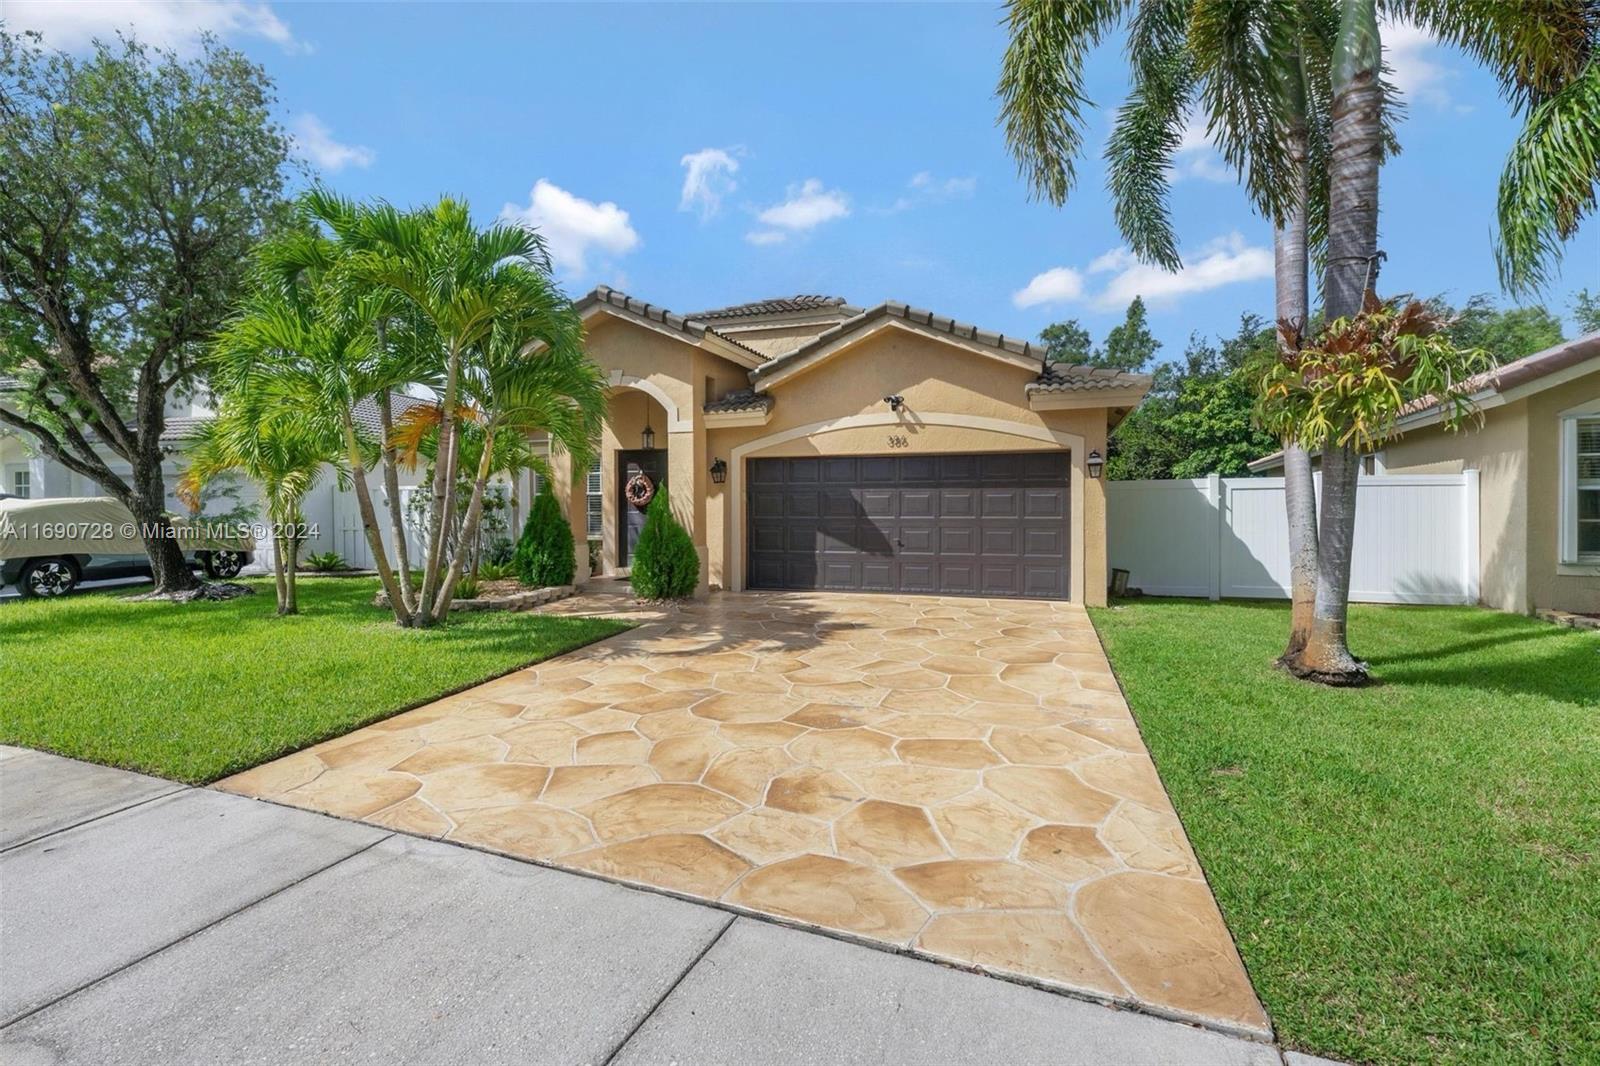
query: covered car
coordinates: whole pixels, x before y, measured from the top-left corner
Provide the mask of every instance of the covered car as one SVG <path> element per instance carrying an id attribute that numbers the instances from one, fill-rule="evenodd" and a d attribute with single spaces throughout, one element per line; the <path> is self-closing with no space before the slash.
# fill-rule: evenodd
<path id="1" fill-rule="evenodd" d="M 0 499 L 0 585 L 14 585 L 24 597 L 62 596 L 84 580 L 151 575 L 151 567 L 136 519 L 124 505 L 109 497 Z M 170 519 L 185 561 L 214 578 L 235 577 L 251 560 L 255 542 L 246 532 L 198 520 Z"/>

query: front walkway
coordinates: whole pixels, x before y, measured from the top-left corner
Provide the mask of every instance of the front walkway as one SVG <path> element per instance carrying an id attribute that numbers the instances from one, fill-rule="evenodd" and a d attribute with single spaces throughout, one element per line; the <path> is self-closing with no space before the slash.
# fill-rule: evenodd
<path id="1" fill-rule="evenodd" d="M 683 894 L 1046 985 L 1245 1032 L 1266 1033 L 1268 1025 L 1083 609 L 1063 603 L 788 593 L 724 594 L 678 609 L 640 612 L 641 628 L 228 779 L 220 788 Z M 562 612 L 629 613 L 629 601 L 601 591 L 554 606 Z"/>
<path id="2" fill-rule="evenodd" d="M 21 1064 L 142 1063 L 163 1066 L 226 1062 L 587 1063 L 1100 1063 L 1283 1066 L 1273 1046 L 1091 1004 L 496 855 L 38 753 L 0 747 L 0 1062 Z"/>

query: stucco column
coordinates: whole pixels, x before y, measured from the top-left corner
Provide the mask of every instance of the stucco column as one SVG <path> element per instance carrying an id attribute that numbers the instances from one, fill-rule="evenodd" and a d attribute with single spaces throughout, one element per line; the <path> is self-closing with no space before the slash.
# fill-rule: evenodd
<path id="1" fill-rule="evenodd" d="M 582 587 L 589 579 L 589 556 L 587 544 L 586 470 L 576 469 L 570 453 L 552 448 L 548 457 L 552 475 L 551 490 L 567 519 L 574 539 L 575 568 L 573 585 Z"/>
<path id="2" fill-rule="evenodd" d="M 674 512 L 689 533 L 699 558 L 699 577 L 696 590 L 696 597 L 704 597 L 709 594 L 709 578 L 706 524 L 706 498 L 708 477 L 705 458 L 705 431 L 703 427 L 692 430 L 669 432 L 667 436 L 669 494 Z"/>
<path id="3" fill-rule="evenodd" d="M 1073 455 L 1074 477 L 1081 477 L 1083 516 L 1080 533 L 1084 539 L 1084 581 L 1081 601 L 1087 606 L 1106 606 L 1109 580 L 1106 537 L 1106 494 L 1104 469 L 1098 479 L 1087 475 L 1087 455 L 1097 450 L 1103 458 L 1108 451 L 1105 412 L 1100 410 L 1085 438 L 1083 457 Z"/>

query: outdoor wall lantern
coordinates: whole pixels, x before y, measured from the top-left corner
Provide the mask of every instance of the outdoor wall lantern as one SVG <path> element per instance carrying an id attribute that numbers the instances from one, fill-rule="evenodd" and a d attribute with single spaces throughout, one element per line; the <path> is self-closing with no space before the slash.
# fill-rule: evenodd
<path id="1" fill-rule="evenodd" d="M 647 423 L 641 433 L 641 448 L 644 450 L 654 450 L 655 435 L 649 421 L 649 416 L 647 412 Z"/>
<path id="2" fill-rule="evenodd" d="M 884 397 L 884 402 L 888 403 L 893 412 L 899 412 L 904 405 L 904 400 L 902 395 L 890 395 Z"/>
<path id="3" fill-rule="evenodd" d="M 722 484 L 725 482 L 727 473 L 727 464 L 722 458 L 715 458 L 710 467 L 710 474 L 712 482 L 716 484 Z"/>
<path id="4" fill-rule="evenodd" d="M 1094 479 L 1099 479 L 1103 468 L 1103 460 L 1099 450 L 1092 450 L 1087 457 L 1086 464 L 1087 471 L 1090 477 Z"/>

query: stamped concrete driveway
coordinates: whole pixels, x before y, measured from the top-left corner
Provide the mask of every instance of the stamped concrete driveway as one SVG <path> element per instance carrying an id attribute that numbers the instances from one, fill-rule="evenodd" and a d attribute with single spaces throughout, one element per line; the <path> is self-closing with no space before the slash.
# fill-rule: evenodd
<path id="1" fill-rule="evenodd" d="M 563 613 L 637 614 L 640 628 L 225 780 L 219 788 L 694 897 L 1011 977 L 1240 1030 L 1263 1033 L 1269 1026 L 1083 609 L 1061 603 L 815 594 L 725 594 L 671 611 L 640 611 L 618 594 L 597 592 L 554 606 Z"/>

